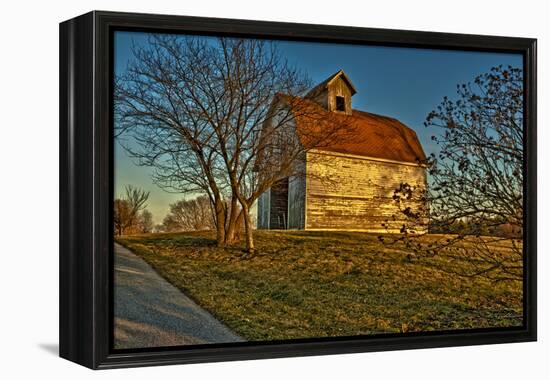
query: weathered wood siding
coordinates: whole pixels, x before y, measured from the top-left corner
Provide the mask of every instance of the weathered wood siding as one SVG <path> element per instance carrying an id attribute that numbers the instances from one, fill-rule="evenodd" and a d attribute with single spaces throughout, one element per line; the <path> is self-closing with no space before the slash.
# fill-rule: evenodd
<path id="1" fill-rule="evenodd" d="M 336 111 L 336 96 L 342 96 L 345 101 L 345 114 L 352 114 L 352 104 L 351 99 L 352 95 L 351 90 L 348 85 L 343 79 L 339 77 L 331 83 L 328 86 L 326 90 L 319 93 L 311 99 L 320 105 L 324 108 L 330 111 Z"/>
<path id="2" fill-rule="evenodd" d="M 403 183 L 425 189 L 426 183 L 426 174 L 424 168 L 416 165 L 408 165 L 364 159 L 336 154 L 314 153 L 308 153 L 307 160 L 306 215 L 305 229 L 364 230 L 374 232 L 398 232 L 403 224 L 398 207 L 392 198 L 396 189 Z M 394 216 L 399 216 L 397 220 L 390 222 L 391 230 L 387 231 L 383 225 Z M 421 206 L 413 204 L 413 210 Z"/>
<path id="3" fill-rule="evenodd" d="M 269 218 L 270 192 L 269 188 L 266 192 L 262 193 L 258 199 L 257 204 L 257 229 L 269 229 Z"/>
<path id="4" fill-rule="evenodd" d="M 311 99 L 314 101 L 323 107 L 323 108 L 328 109 L 328 92 L 326 91 L 322 91 L 314 97 Z"/>
<path id="5" fill-rule="evenodd" d="M 288 212 L 289 216 L 288 225 L 288 229 L 304 229 L 305 223 L 305 191 L 306 185 L 305 176 L 297 175 L 289 178 L 288 205 Z"/>
<path id="6" fill-rule="evenodd" d="M 328 110 L 332 111 L 336 111 L 336 96 L 344 97 L 345 101 L 345 113 L 350 114 L 352 109 L 351 100 L 352 95 L 349 87 L 345 81 L 340 77 L 331 83 L 328 87 Z"/>
<path id="7" fill-rule="evenodd" d="M 269 224 L 269 229 L 286 229 L 288 222 L 288 186 L 289 180 L 286 178 L 276 183 L 270 190 L 270 201 Z"/>
<path id="8" fill-rule="evenodd" d="M 288 229 L 303 229 L 305 225 L 305 190 L 306 186 L 305 173 L 306 168 L 305 157 L 307 157 L 303 153 L 303 157 L 294 163 L 294 175 L 289 177 L 288 186 L 288 213 L 289 217 L 288 224 Z"/>

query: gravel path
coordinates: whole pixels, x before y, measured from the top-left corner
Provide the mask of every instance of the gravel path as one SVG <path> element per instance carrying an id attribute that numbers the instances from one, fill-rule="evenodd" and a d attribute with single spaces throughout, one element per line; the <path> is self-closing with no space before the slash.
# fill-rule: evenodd
<path id="1" fill-rule="evenodd" d="M 115 282 L 114 297 L 115 301 L 114 310 L 115 348 L 132 348 L 155 347 L 196 344 L 237 342 L 243 340 L 210 314 L 159 275 L 143 260 L 121 245 L 115 244 Z"/>

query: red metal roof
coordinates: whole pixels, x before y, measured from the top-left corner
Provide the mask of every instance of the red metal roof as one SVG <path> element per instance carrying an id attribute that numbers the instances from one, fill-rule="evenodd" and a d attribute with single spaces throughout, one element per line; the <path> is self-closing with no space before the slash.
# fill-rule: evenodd
<path id="1" fill-rule="evenodd" d="M 340 153 L 414 163 L 425 162 L 426 156 L 415 132 L 396 119 L 353 109 L 351 115 L 335 112 L 331 112 L 309 99 L 294 97 L 286 95 L 279 95 L 279 99 L 292 107 L 296 122 L 298 134 L 302 143 L 308 148 Z M 324 137 L 318 138 L 321 134 Z"/>

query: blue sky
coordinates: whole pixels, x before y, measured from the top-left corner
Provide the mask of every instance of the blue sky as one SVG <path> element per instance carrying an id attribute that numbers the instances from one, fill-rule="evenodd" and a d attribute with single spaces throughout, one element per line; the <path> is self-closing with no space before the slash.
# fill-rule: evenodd
<path id="1" fill-rule="evenodd" d="M 436 147 L 429 138 L 436 132 L 423 126 L 426 115 L 438 105 L 444 96 L 455 97 L 457 84 L 472 81 L 478 75 L 488 71 L 493 67 L 501 64 L 522 67 L 522 55 L 513 54 L 407 48 L 280 41 L 278 45 L 280 53 L 292 64 L 307 72 L 315 84 L 342 68 L 354 84 L 357 92 L 352 99 L 353 108 L 396 118 L 417 132 L 426 154 L 436 152 Z M 119 145 L 115 147 L 115 194 L 119 195 L 126 184 L 137 185 L 151 192 L 148 209 L 153 213 L 155 222 L 161 222 L 168 209 L 168 204 L 180 199 L 181 195 L 167 193 L 153 185 L 150 178 L 150 169 L 136 166 Z M 115 32 L 115 74 L 120 74 L 125 70 L 127 63 L 133 59 L 131 48 L 133 42 L 140 45 L 147 45 L 147 33 Z"/>

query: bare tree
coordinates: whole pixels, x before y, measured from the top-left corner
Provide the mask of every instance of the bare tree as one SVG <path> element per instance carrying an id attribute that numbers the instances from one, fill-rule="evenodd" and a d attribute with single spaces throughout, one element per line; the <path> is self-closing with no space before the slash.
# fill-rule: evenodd
<path id="1" fill-rule="evenodd" d="M 440 154 L 431 156 L 429 190 L 424 194 L 416 193 L 406 183 L 396 190 L 394 198 L 409 221 L 398 240 L 403 242 L 419 256 L 445 254 L 452 259 L 468 264 L 454 268 L 466 276 L 482 275 L 497 280 L 522 280 L 523 190 L 523 79 L 522 69 L 498 66 L 475 78 L 474 82 L 457 86 L 458 99 L 453 101 L 446 97 L 438 107 L 428 115 L 425 125 L 440 129 L 442 133 L 431 138 L 440 146 Z M 453 234 L 438 238 L 415 238 L 415 227 L 425 215 L 410 213 L 404 203 L 413 197 L 424 199 L 429 205 L 429 229 L 431 233 Z M 393 239 L 386 237 L 386 242 Z"/>
<path id="2" fill-rule="evenodd" d="M 119 140 L 129 134 L 139 147 L 127 143 L 126 148 L 139 164 L 154 167 L 154 182 L 164 189 L 186 194 L 200 192 L 207 194 L 214 211 L 218 245 L 230 244 L 235 241 L 240 220 L 244 220 L 247 247 L 250 252 L 254 251 L 250 209 L 257 198 L 276 182 L 293 174 L 307 149 L 322 145 L 334 134 L 334 128 L 317 128 L 305 147 L 297 136 L 293 121 L 296 116 L 310 113 L 313 120 L 320 117 L 319 111 L 305 106 L 301 97 L 310 86 L 308 78 L 282 59 L 274 43 L 260 40 L 223 38 L 213 39 L 159 35 L 153 35 L 146 46 L 134 46 L 134 58 L 123 75 L 116 79 L 115 114 Z"/>
<path id="3" fill-rule="evenodd" d="M 130 213 L 130 209 L 129 205 L 127 201 L 122 199 L 115 199 L 114 204 L 114 212 L 113 219 L 115 231 L 118 236 L 123 235 L 124 231 L 129 227 Z"/>
<path id="4" fill-rule="evenodd" d="M 139 217 L 139 213 L 146 207 L 146 203 L 149 197 L 150 193 L 128 184 L 125 188 L 125 195 L 121 198 L 114 199 L 114 214 L 113 218 L 115 230 L 119 236 L 124 234 L 129 228 L 133 227 L 138 223 Z"/>
<path id="5" fill-rule="evenodd" d="M 170 211 L 163 221 L 163 229 L 168 232 L 175 231 L 188 231 L 211 230 L 215 228 L 214 218 L 210 201 L 207 196 L 200 196 L 194 199 L 184 199 L 176 202 L 170 205 Z"/>
<path id="6" fill-rule="evenodd" d="M 140 233 L 151 233 L 153 230 L 154 225 L 153 220 L 153 216 L 152 214 L 149 210 L 145 209 L 139 214 L 138 222 Z"/>

